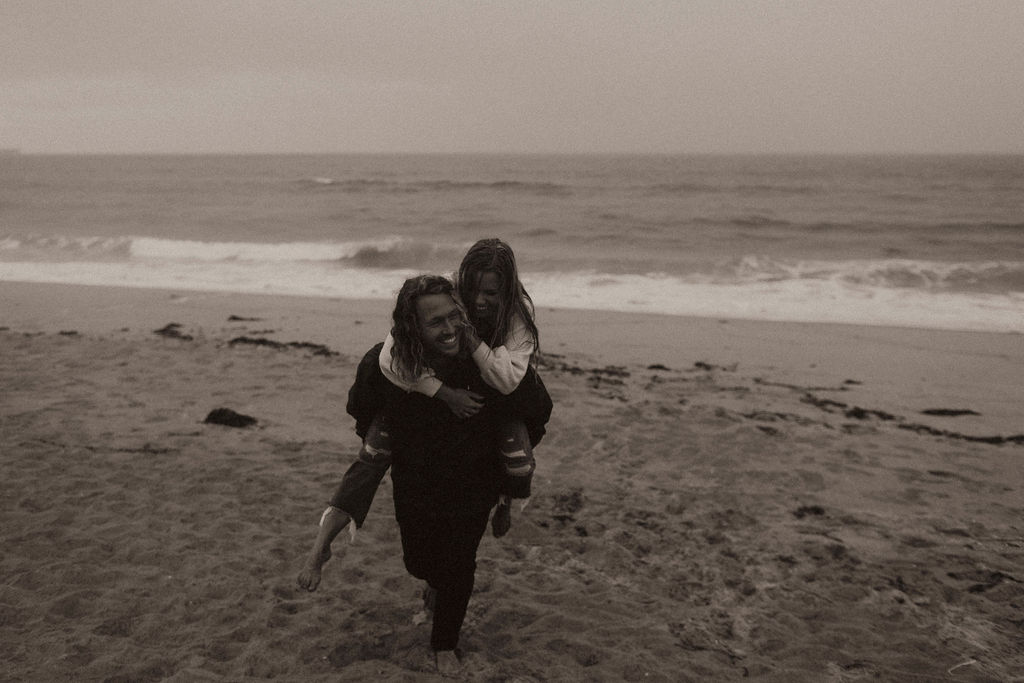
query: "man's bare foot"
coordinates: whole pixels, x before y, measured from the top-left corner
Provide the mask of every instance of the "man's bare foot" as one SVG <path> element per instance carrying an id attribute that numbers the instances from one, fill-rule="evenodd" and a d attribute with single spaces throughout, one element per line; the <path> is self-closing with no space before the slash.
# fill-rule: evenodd
<path id="1" fill-rule="evenodd" d="M 492 532 L 494 537 L 499 538 L 505 535 L 510 530 L 511 524 L 511 515 L 509 502 L 505 500 L 500 500 L 496 507 L 492 519 Z"/>
<path id="2" fill-rule="evenodd" d="M 311 592 L 315 591 L 320 583 L 322 566 L 331 558 L 331 551 L 329 546 L 324 548 L 322 552 L 318 554 L 311 554 L 297 577 L 297 582 L 299 587 Z"/>
<path id="3" fill-rule="evenodd" d="M 438 672 L 443 676 L 458 676 L 462 670 L 462 666 L 454 650 L 437 650 L 435 653 Z"/>

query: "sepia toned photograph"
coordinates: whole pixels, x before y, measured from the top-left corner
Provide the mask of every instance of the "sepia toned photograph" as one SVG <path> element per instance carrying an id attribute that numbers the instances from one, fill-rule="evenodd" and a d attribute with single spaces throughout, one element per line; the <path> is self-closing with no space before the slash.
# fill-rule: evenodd
<path id="1" fill-rule="evenodd" d="M 480 681 L 485 682 L 1024 682 L 1024 3 L 1013 0 L 593 0 L 387 0 L 0 0 L 0 682 Z"/>

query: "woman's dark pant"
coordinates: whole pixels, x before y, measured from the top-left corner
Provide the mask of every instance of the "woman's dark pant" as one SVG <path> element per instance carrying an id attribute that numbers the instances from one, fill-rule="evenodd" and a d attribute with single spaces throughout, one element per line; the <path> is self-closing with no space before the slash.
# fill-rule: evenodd
<path id="1" fill-rule="evenodd" d="M 463 512 L 441 516 L 426 514 L 402 516 L 399 520 L 404 559 L 407 570 L 414 576 L 425 581 L 437 591 L 430 646 L 435 650 L 453 650 L 457 646 L 460 632 L 473 588 L 476 565 L 476 552 L 487 525 L 489 510 L 485 509 L 478 512 Z"/>

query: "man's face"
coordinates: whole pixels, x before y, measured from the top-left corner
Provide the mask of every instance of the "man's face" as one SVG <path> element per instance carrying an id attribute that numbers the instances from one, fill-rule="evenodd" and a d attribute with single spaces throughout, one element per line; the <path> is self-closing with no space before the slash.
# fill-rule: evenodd
<path id="1" fill-rule="evenodd" d="M 460 352 L 460 332 L 464 317 L 449 294 L 429 294 L 420 296 L 416 302 L 418 323 L 421 340 L 428 355 L 454 357 Z"/>

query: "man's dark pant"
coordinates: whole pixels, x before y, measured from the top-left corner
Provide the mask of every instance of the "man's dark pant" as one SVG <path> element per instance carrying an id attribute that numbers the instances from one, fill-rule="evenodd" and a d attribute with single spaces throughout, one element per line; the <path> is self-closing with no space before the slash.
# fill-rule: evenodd
<path id="1" fill-rule="evenodd" d="M 435 650 L 453 650 L 457 646 L 460 632 L 474 584 L 477 550 L 487 525 L 489 509 L 478 511 L 466 511 L 442 516 L 431 514 L 409 514 L 398 517 L 405 565 L 412 575 L 425 581 L 437 591 L 430 646 Z"/>

